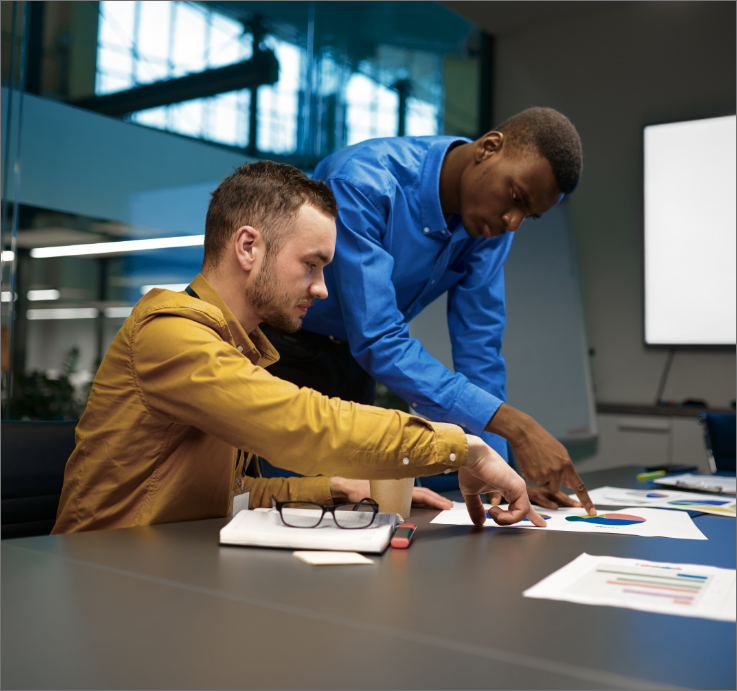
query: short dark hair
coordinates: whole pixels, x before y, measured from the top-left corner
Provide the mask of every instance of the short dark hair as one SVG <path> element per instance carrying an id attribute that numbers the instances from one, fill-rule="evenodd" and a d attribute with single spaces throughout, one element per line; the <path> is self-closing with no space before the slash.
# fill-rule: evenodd
<path id="1" fill-rule="evenodd" d="M 219 263 L 224 251 L 236 230 L 246 224 L 258 229 L 265 241 L 267 252 L 277 255 L 288 236 L 295 217 L 301 207 L 308 204 L 332 216 L 337 217 L 337 205 L 333 193 L 325 183 L 311 179 L 298 169 L 290 165 L 264 160 L 244 164 L 222 182 L 212 194 L 207 214 L 205 227 L 203 267 L 215 268 Z"/>
<path id="2" fill-rule="evenodd" d="M 550 162 L 557 183 L 561 193 L 568 195 L 574 191 L 579 181 L 583 164 L 581 140 L 575 127 L 566 116 L 551 108 L 543 107 L 533 107 L 522 111 L 501 123 L 496 129 L 504 134 L 506 142 L 511 145 L 512 149 L 542 156 Z"/>

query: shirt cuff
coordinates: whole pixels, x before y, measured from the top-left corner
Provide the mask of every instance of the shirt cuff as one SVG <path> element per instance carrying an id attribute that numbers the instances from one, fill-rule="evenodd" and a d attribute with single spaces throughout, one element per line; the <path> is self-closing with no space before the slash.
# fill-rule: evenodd
<path id="1" fill-rule="evenodd" d="M 437 462 L 448 466 L 447 470 L 456 470 L 461 467 L 466 465 L 468 458 L 468 444 L 466 434 L 457 426 L 453 424 L 437 422 L 431 422 L 436 434 L 436 444 Z"/>
<path id="2" fill-rule="evenodd" d="M 504 401 L 482 389 L 474 384 L 469 382 L 462 394 L 455 401 L 450 411 L 449 421 L 459 425 L 472 434 L 480 436 L 493 416 Z"/>

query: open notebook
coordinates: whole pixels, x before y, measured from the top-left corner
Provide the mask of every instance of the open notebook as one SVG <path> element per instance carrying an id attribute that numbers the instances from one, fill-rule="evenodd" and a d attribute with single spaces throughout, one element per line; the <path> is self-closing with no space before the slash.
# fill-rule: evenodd
<path id="1" fill-rule="evenodd" d="M 295 528 L 284 525 L 277 510 L 270 509 L 242 510 L 220 531 L 220 543 L 232 545 L 346 551 L 377 553 L 383 552 L 388 545 L 399 518 L 398 514 L 378 513 L 371 527 L 352 530 L 337 527 L 331 515 L 327 513 L 318 527 L 312 528 Z"/>

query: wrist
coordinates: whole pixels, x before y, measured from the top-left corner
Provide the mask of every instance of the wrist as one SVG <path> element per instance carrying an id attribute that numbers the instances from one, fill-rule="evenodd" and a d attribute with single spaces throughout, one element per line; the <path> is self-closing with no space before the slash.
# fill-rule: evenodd
<path id="1" fill-rule="evenodd" d="M 330 479 L 330 492 L 334 504 L 345 503 L 348 498 L 348 489 L 346 479 L 338 476 L 332 476 Z"/>
<path id="2" fill-rule="evenodd" d="M 526 436 L 528 432 L 532 418 L 528 415 L 517 409 L 504 403 L 502 403 L 487 425 L 485 431 L 499 435 L 508 440 L 513 445 L 522 441 Z"/>

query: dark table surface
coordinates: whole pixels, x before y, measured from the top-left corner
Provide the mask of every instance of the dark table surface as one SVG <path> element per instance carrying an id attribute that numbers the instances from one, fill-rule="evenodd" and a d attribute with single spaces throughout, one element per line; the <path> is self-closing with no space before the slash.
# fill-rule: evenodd
<path id="1" fill-rule="evenodd" d="M 735 688 L 735 625 L 731 623 L 522 597 L 523 591 L 583 553 L 735 568 L 735 519 L 703 515 L 694 519 L 709 541 L 469 527 L 429 524 L 437 511 L 413 509 L 412 520 L 418 524 L 417 538 L 409 550 L 388 550 L 369 566 L 312 567 L 294 558 L 289 550 L 219 546 L 218 534 L 226 519 L 2 541 L 2 688 L 273 688 L 522 689 Z M 637 467 L 584 474 L 588 486 L 650 487 L 635 480 Z"/>

